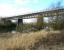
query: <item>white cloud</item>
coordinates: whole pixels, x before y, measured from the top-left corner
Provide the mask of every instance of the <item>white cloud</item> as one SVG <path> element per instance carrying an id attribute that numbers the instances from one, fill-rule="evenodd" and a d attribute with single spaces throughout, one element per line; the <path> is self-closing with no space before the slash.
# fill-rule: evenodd
<path id="1" fill-rule="evenodd" d="M 25 14 L 33 12 L 33 10 L 29 8 L 23 7 L 25 8 L 20 7 L 22 8 L 16 8 L 10 5 L 5 4 L 1 4 L 0 7 L 0 16 L 7 16 L 20 15 Z"/>
<path id="2" fill-rule="evenodd" d="M 28 8 L 19 8 L 21 9 L 17 9 L 16 12 L 18 14 L 25 14 L 32 13 L 34 11 L 32 9 Z"/>
<path id="3" fill-rule="evenodd" d="M 13 15 L 14 11 L 14 8 L 12 6 L 4 4 L 1 4 L 0 7 L 0 16 L 6 16 Z"/>
<path id="4" fill-rule="evenodd" d="M 15 0 L 15 3 L 20 4 L 26 4 L 30 2 L 30 0 Z"/>
<path id="5" fill-rule="evenodd" d="M 4 4 L 0 4 L 0 16 L 7 16 L 20 15 L 29 13 L 34 12 L 34 10 L 30 8 L 26 7 L 22 7 L 18 8 L 18 6 L 14 7 L 13 5 L 9 4 L 8 4 L 2 3 Z M 15 0 L 15 4 L 18 5 L 16 4 L 24 5 L 25 3 L 25 5 L 31 2 L 34 3 L 38 3 L 39 0 Z"/>
<path id="6" fill-rule="evenodd" d="M 23 5 L 25 5 L 29 3 L 33 3 L 36 4 L 40 1 L 38 0 L 15 0 L 15 3 Z"/>
<path id="7" fill-rule="evenodd" d="M 39 4 L 39 0 L 33 0 L 33 3 L 37 4 L 38 2 Z"/>

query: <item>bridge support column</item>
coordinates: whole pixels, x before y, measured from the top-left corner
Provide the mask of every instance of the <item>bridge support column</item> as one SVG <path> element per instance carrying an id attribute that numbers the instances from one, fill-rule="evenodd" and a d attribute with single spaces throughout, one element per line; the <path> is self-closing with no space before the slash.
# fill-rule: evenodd
<path id="1" fill-rule="evenodd" d="M 23 19 L 18 19 L 18 25 L 23 24 Z"/>
<path id="2" fill-rule="evenodd" d="M 24 31 L 23 30 L 23 19 L 18 19 L 17 27 L 17 31 L 20 32 Z"/>
<path id="3" fill-rule="evenodd" d="M 40 15 L 38 15 L 37 22 L 37 26 L 38 30 L 41 30 L 43 26 L 43 17 L 40 13 Z"/>

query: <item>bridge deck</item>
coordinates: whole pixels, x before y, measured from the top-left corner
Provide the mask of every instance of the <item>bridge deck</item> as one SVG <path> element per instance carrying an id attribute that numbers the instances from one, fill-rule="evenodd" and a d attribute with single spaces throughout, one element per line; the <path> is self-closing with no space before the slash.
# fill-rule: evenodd
<path id="1" fill-rule="evenodd" d="M 35 18 L 36 18 L 40 15 L 43 17 L 47 17 L 60 15 L 64 14 L 64 7 L 63 9 L 59 9 L 46 11 L 34 13 L 21 15 L 11 17 L 3 18 L 6 19 L 20 19 L 18 18 L 22 19 Z"/>

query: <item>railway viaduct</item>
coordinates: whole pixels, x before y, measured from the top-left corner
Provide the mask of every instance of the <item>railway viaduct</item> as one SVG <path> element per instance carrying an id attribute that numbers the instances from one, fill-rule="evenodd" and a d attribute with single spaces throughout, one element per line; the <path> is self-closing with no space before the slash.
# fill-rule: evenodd
<path id="1" fill-rule="evenodd" d="M 19 20 L 17 21 L 24 19 L 37 18 L 43 19 L 41 18 L 46 17 L 51 17 L 64 15 L 64 8 L 60 9 L 51 10 L 40 12 L 28 14 L 21 15 L 10 17 L 4 18 L 2 19 L 9 20 L 13 20 L 11 19 L 15 20 Z"/>
<path id="2" fill-rule="evenodd" d="M 27 19 L 27 20 L 31 18 L 37 18 L 37 22 L 43 22 L 43 17 L 49 17 L 60 16 L 64 16 L 64 8 L 60 8 L 60 9 L 49 10 L 41 12 L 33 13 L 21 15 L 11 17 L 3 18 L 5 20 L 17 20 L 19 22 L 17 23 L 19 26 L 20 23 L 23 24 L 23 19 Z"/>

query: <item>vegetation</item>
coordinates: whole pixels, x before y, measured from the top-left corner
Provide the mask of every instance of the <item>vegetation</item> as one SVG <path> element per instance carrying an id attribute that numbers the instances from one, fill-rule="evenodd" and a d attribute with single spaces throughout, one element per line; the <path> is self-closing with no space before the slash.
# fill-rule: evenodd
<path id="1" fill-rule="evenodd" d="M 4 37 L 6 38 L 1 38 L 0 36 L 0 50 L 18 50 L 16 49 L 21 50 L 27 50 L 33 47 L 35 46 L 33 45 L 39 41 L 39 39 L 44 38 L 42 37 L 48 33 L 43 34 L 45 33 L 43 32 L 44 33 L 40 32 L 37 33 L 36 31 L 35 33 L 33 32 L 27 34 L 26 33 L 22 34 L 21 33 L 15 34 L 11 37 L 9 38 Z M 35 35 L 36 35 L 36 36 L 35 37 Z"/>
<path id="2" fill-rule="evenodd" d="M 0 25 L 0 33 L 7 32 L 12 32 L 10 31 L 15 30 L 16 26 L 16 24 L 15 24 L 10 21 L 6 21 L 2 24 L 1 22 Z"/>
<path id="3" fill-rule="evenodd" d="M 48 19 L 52 20 L 48 23 L 44 23 L 42 20 L 42 16 L 38 16 L 37 23 L 33 24 L 34 23 L 28 24 L 21 24 L 17 25 L 8 20 L 9 21 L 5 21 L 4 24 L 0 24 L 0 33 L 1 31 L 0 38 L 0 50 L 64 50 L 64 30 L 62 31 L 60 31 L 56 32 L 58 31 L 54 32 L 56 31 L 51 31 L 41 30 L 43 26 L 45 27 L 49 25 L 49 27 L 53 28 L 55 30 L 60 30 L 64 29 L 64 16 L 63 18 L 64 15 L 60 16 L 59 15 L 56 17 L 52 18 L 52 17 Z M 6 32 L 14 30 L 15 29 L 19 32 L 15 33 L 3 33 L 2 35 L 2 32 Z M 18 33 L 20 32 L 24 32 L 22 31 L 27 32 L 29 33 Z M 58 6 L 57 8 L 59 8 Z M 31 31 L 33 32 L 30 32 Z M 34 32 L 35 31 L 37 32 Z"/>
<path id="4" fill-rule="evenodd" d="M 64 29 L 64 15 L 63 14 L 59 15 L 59 12 L 57 12 L 57 16 L 51 17 L 49 19 L 49 27 L 53 28 L 55 30 L 60 30 Z M 52 11 L 54 9 L 58 9 L 63 8 L 61 4 L 62 4 L 62 1 L 60 0 L 59 1 L 53 4 L 51 4 L 52 6 L 51 5 Z"/>
<path id="5" fill-rule="evenodd" d="M 13 34 L 13 36 L 8 38 L 5 37 L 5 38 L 0 37 L 0 50 L 39 50 L 37 49 L 42 50 L 43 48 L 43 50 L 47 49 L 45 50 L 50 50 L 50 48 L 54 50 L 55 49 L 59 49 L 60 47 L 60 50 L 61 50 L 63 46 L 63 50 L 64 50 L 64 46 L 61 45 L 64 44 L 64 40 L 63 37 L 64 39 L 64 34 L 59 32 L 60 33 L 55 32 L 57 33 L 51 32 L 50 33 L 43 30 L 44 31 L 32 32 L 31 32 L 27 34 L 28 33 L 20 34 L 22 33 Z M 57 47 L 54 47 L 55 46 Z M 61 46 L 62 46 L 62 47 L 61 48 Z"/>
<path id="6" fill-rule="evenodd" d="M 54 19 L 52 17 L 52 21 L 48 24 L 51 24 L 49 26 L 53 28 L 55 30 L 60 30 L 64 29 L 64 16 L 59 16 Z"/>

